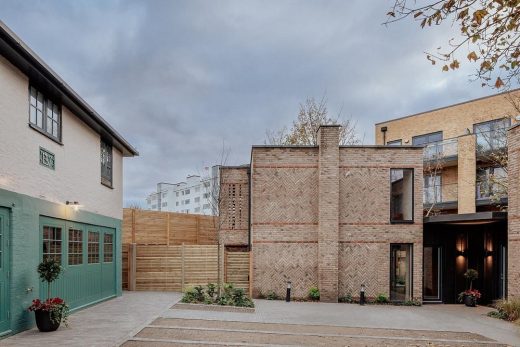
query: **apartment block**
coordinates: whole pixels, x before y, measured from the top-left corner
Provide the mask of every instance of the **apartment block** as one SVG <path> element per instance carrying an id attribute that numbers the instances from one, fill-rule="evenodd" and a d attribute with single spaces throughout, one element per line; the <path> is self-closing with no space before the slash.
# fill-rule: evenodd
<path id="1" fill-rule="evenodd" d="M 162 182 L 157 184 L 156 192 L 149 194 L 146 200 L 146 207 L 148 210 L 210 215 L 217 215 L 219 183 L 219 165 L 205 168 L 205 175 L 188 175 L 185 181 L 176 183 L 170 183 Z"/>

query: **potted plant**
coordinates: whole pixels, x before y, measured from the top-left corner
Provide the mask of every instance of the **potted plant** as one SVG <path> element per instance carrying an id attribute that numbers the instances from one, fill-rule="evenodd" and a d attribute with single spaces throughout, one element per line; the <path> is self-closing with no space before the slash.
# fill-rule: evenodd
<path id="1" fill-rule="evenodd" d="M 39 299 L 33 300 L 32 304 L 27 310 L 36 312 L 35 313 L 36 324 L 40 332 L 48 332 L 57 330 L 62 321 L 67 327 L 68 306 L 63 299 L 59 298 L 60 297 L 51 298 L 50 293 L 50 284 L 59 277 L 62 271 L 61 265 L 53 259 L 44 259 L 38 266 L 37 271 L 42 282 L 47 282 L 47 298 L 44 302 Z"/>
<path id="2" fill-rule="evenodd" d="M 473 289 L 472 285 L 474 280 L 478 279 L 478 271 L 474 269 L 469 269 L 464 273 L 464 277 L 469 281 L 469 289 L 462 292 L 458 295 L 459 302 L 463 302 L 466 306 L 471 307 L 475 307 L 478 300 L 481 296 L 481 294 L 477 289 Z"/>

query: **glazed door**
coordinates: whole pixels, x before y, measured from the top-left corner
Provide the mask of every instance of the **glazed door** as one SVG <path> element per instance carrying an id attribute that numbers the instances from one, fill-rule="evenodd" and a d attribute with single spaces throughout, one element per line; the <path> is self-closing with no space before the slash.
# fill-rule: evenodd
<path id="1" fill-rule="evenodd" d="M 442 298 L 442 249 L 440 246 L 425 246 L 423 254 L 423 277 L 424 275 L 423 286 L 424 300 L 427 301 L 440 302 Z"/>
<path id="2" fill-rule="evenodd" d="M 0 207 L 0 335 L 4 332 L 8 331 L 10 327 L 9 316 L 9 306 L 10 302 L 9 297 L 9 277 L 10 265 L 9 242 L 9 215 L 8 210 Z"/>

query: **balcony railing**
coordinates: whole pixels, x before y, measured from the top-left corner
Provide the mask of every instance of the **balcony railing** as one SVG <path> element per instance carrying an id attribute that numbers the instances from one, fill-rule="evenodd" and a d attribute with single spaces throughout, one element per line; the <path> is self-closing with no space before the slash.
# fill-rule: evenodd
<path id="1" fill-rule="evenodd" d="M 448 184 L 443 184 L 431 186 L 423 187 L 423 204 L 426 205 L 439 204 L 457 202 L 458 200 L 458 183 L 450 183 Z"/>
<path id="2" fill-rule="evenodd" d="M 507 178 L 503 177 L 495 177 L 491 179 L 477 180 L 476 185 L 476 200 L 499 200 L 507 197 Z"/>
<path id="3" fill-rule="evenodd" d="M 423 157 L 425 162 L 432 162 L 436 161 L 440 162 L 445 161 L 456 158 L 458 154 L 458 138 L 453 138 L 428 144 L 424 149 L 424 155 Z"/>

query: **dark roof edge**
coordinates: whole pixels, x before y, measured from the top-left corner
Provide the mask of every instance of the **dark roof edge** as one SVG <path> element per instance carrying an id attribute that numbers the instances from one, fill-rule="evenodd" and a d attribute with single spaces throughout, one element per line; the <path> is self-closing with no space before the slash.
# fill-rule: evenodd
<path id="1" fill-rule="evenodd" d="M 489 211 L 487 212 L 482 212 L 462 214 L 443 214 L 435 216 L 425 217 L 423 223 L 456 223 L 476 221 L 499 220 L 507 220 L 507 212 L 501 212 Z"/>
<path id="2" fill-rule="evenodd" d="M 250 168 L 250 164 L 244 164 L 242 165 L 233 165 L 227 166 L 225 165 L 221 166 L 221 169 L 246 169 Z"/>
<path id="3" fill-rule="evenodd" d="M 458 106 L 490 98 L 499 96 L 518 91 L 520 90 L 520 88 L 514 89 L 495 94 L 489 95 L 482 97 L 469 100 L 453 104 L 417 113 L 401 117 L 399 117 L 380 122 L 376 123 L 375 122 L 375 126 L 395 121 L 413 117 L 442 110 L 445 109 Z"/>
<path id="4" fill-rule="evenodd" d="M 340 145 L 339 148 L 364 148 L 385 149 L 422 149 L 426 146 L 418 145 L 402 145 L 398 146 L 378 145 Z"/>
<path id="5" fill-rule="evenodd" d="M 5 23 L 0 20 L 0 39 L 6 42 L 16 53 L 18 58 L 23 60 L 36 70 L 51 83 L 62 93 L 74 103 L 84 114 L 84 116 L 88 117 L 104 130 L 115 142 L 115 146 L 121 150 L 124 156 L 135 156 L 139 155 L 138 151 L 128 142 L 105 120 L 84 100 L 80 96 L 55 72 L 10 29 Z M 15 62 L 11 61 L 12 57 L 5 56 L 5 58 L 12 62 L 16 67 L 20 66 Z M 84 122 L 97 132 L 99 131 L 86 122 Z M 74 115 L 81 119 L 77 114 Z"/>
<path id="6" fill-rule="evenodd" d="M 252 149 L 259 148 L 308 148 L 320 148 L 316 145 L 252 145 Z"/>

